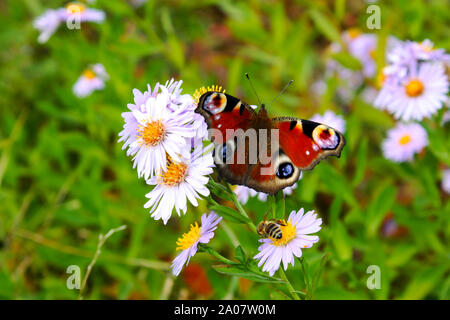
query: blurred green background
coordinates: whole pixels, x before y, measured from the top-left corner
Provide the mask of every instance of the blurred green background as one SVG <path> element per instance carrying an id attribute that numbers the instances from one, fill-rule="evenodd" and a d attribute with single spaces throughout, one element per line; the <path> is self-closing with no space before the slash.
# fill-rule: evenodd
<path id="1" fill-rule="evenodd" d="M 329 44 L 341 41 L 341 33 L 350 28 L 376 33 L 381 40 L 392 34 L 402 40 L 431 40 L 439 47 L 450 50 L 450 12 L 447 1 L 378 1 L 381 11 L 381 30 L 367 30 L 367 2 L 361 1 L 151 1 L 135 9 L 128 1 L 98 0 L 91 6 L 106 11 L 106 20 L 103 24 L 85 23 L 80 30 L 68 30 L 63 24 L 46 44 L 37 44 L 38 31 L 33 28 L 32 21 L 46 9 L 65 6 L 65 1 L 8 0 L 0 2 L 0 234 L 0 299 L 76 299 L 79 291 L 66 288 L 68 265 L 79 265 L 83 275 L 95 252 L 99 235 L 123 224 L 128 227 L 107 240 L 87 282 L 84 299 L 224 299 L 286 299 L 285 295 L 272 285 L 220 275 L 212 269 L 213 258 L 202 253 L 196 255 L 187 269 L 177 279 L 171 276 L 167 268 L 175 255 L 176 239 L 207 210 L 205 201 L 197 209 L 190 206 L 185 216 L 171 218 L 167 226 L 152 219 L 144 205 L 149 187 L 136 173 L 117 140 L 123 124 L 121 114 L 133 99 L 132 88 L 144 90 L 147 84 L 163 83 L 172 77 L 183 80 L 184 93 L 193 93 L 197 87 L 215 84 L 223 85 L 228 92 L 252 104 L 258 104 L 243 73 L 249 72 L 261 100 L 269 102 L 291 78 L 296 82 L 268 109 L 271 115 L 307 118 L 330 109 L 345 116 L 347 144 L 340 159 L 328 159 L 304 175 L 293 195 L 287 198 L 287 212 L 303 207 L 316 210 L 324 220 L 318 245 L 303 251 L 311 273 L 316 270 L 324 253 L 331 253 L 313 298 L 320 299 L 448 299 L 450 283 L 449 220 L 450 209 L 449 198 L 440 189 L 439 171 L 446 159 L 431 136 L 432 146 L 413 163 L 395 164 L 382 157 L 380 144 L 394 121 L 389 115 L 374 108 L 361 97 L 361 90 L 355 88 L 351 100 L 343 102 L 336 98 L 340 78 L 327 78 L 324 94 L 313 95 L 312 84 L 324 76 Z M 217 231 L 211 245 L 225 256 L 234 257 L 233 234 L 238 234 L 241 245 L 254 255 L 258 246 L 257 237 L 244 226 L 229 222 Z M 73 85 L 87 65 L 102 62 L 110 76 L 105 88 L 84 99 L 77 99 L 72 92 Z M 369 290 L 366 284 L 370 264 L 381 267 L 381 289 Z M 262 218 L 267 205 L 254 198 L 244 206 L 256 222 Z M 301 265 L 286 271 L 295 288 L 304 289 Z M 397 232 L 388 234 L 382 232 L 384 223 L 394 223 Z M 449 141 L 448 126 L 437 133 L 439 140 Z M 384 47 L 376 51 L 378 67 L 383 65 Z"/>

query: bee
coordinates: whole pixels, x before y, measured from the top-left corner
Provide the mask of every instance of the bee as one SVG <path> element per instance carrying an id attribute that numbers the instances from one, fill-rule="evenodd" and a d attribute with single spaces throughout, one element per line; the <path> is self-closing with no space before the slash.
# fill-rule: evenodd
<path id="1" fill-rule="evenodd" d="M 286 226 L 286 224 L 284 221 L 275 219 L 268 220 L 264 220 L 259 223 L 257 228 L 257 232 L 260 236 L 273 238 L 278 240 L 282 238 L 283 236 L 280 226 Z"/>

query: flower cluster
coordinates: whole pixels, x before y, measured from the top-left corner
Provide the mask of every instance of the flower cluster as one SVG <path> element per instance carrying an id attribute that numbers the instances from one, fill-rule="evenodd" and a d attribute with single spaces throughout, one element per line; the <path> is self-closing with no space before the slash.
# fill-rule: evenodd
<path id="1" fill-rule="evenodd" d="M 404 42 L 395 39 L 388 50 L 387 55 L 387 59 L 388 65 L 382 70 L 381 77 L 382 87 L 374 103 L 376 107 L 387 110 L 397 119 L 405 121 L 415 120 L 420 121 L 425 118 L 429 118 L 437 112 L 443 105 L 447 98 L 448 86 L 448 78 L 445 72 L 444 63 L 449 62 L 450 58 L 443 49 L 434 49 L 432 41 L 426 40 L 420 43 L 408 41 Z"/>
<path id="2" fill-rule="evenodd" d="M 381 88 L 374 102 L 374 106 L 380 109 L 385 110 L 392 114 L 394 118 L 405 122 L 420 121 L 426 118 L 431 118 L 446 103 L 449 84 L 444 65 L 450 61 L 450 56 L 442 49 L 434 49 L 432 41 L 426 40 L 420 43 L 411 41 L 400 41 L 393 38 L 388 45 L 386 57 L 388 64 L 380 74 Z M 428 145 L 427 133 L 419 123 L 399 123 L 388 132 L 387 138 L 383 143 L 383 153 L 386 158 L 396 162 L 412 161 L 415 154 L 419 152 Z"/>
<path id="3" fill-rule="evenodd" d="M 178 215 L 187 211 L 187 199 L 192 205 L 197 206 L 199 195 L 208 196 L 210 192 L 205 186 L 208 181 L 208 175 L 212 173 L 214 165 L 211 148 L 203 147 L 203 141 L 206 137 L 205 122 L 203 118 L 195 112 L 195 105 L 190 94 L 181 94 L 181 87 L 182 81 L 176 81 L 172 79 L 164 85 L 157 83 L 153 90 L 148 84 L 148 90 L 143 93 L 136 89 L 134 91 L 134 103 L 128 105 L 129 112 L 121 114 L 125 121 L 123 129 L 119 134 L 119 142 L 124 142 L 123 149 L 127 149 L 127 156 L 133 156 L 133 168 L 137 169 L 138 177 L 144 177 L 148 184 L 156 187 L 145 196 L 149 199 L 144 208 L 150 208 L 150 212 L 155 220 L 162 219 L 165 225 L 175 209 Z"/>
<path id="4" fill-rule="evenodd" d="M 65 22 L 69 24 L 81 22 L 93 22 L 100 23 L 105 20 L 105 14 L 103 11 L 86 7 L 84 4 L 77 2 L 68 3 L 64 8 L 52 9 L 48 9 L 41 15 L 35 19 L 33 25 L 40 33 L 38 38 L 38 42 L 43 43 L 47 42 L 48 40 L 58 28 L 60 24 Z"/>

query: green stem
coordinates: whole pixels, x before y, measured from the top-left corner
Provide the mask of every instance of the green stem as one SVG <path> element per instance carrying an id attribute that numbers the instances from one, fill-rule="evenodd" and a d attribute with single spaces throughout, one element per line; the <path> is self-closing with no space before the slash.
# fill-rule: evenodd
<path id="1" fill-rule="evenodd" d="M 227 182 L 225 182 L 225 186 L 232 196 L 232 198 L 233 202 L 238 210 L 242 215 L 250 220 L 249 216 L 248 215 L 238 200 L 235 193 L 232 190 L 230 186 Z M 257 229 L 253 222 L 249 221 L 248 225 L 253 232 L 257 233 Z"/>
<path id="2" fill-rule="evenodd" d="M 296 291 L 293 287 L 286 275 L 284 271 L 280 265 L 279 272 L 280 276 L 283 281 L 285 281 L 285 284 L 288 290 L 292 296 L 294 300 L 301 300 Z"/>
<path id="3" fill-rule="evenodd" d="M 220 261 L 228 265 L 235 264 L 237 263 L 233 261 L 226 258 L 221 255 L 216 251 L 210 247 L 204 244 L 200 243 L 198 244 L 198 248 L 205 252 L 206 252 L 217 258 Z"/>
<path id="4" fill-rule="evenodd" d="M 275 219 L 276 217 L 276 196 L 274 195 L 270 195 L 269 197 L 271 205 L 272 215 L 272 219 Z"/>

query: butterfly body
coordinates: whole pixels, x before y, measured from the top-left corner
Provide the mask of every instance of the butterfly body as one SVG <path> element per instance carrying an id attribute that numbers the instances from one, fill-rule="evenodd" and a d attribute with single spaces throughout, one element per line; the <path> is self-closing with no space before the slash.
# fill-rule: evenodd
<path id="1" fill-rule="evenodd" d="M 257 113 L 246 103 L 230 95 L 216 91 L 210 91 L 205 93 L 200 97 L 196 111 L 205 118 L 212 140 L 216 146 L 214 154 L 214 159 L 220 175 L 224 177 L 232 184 L 244 185 L 262 192 L 273 194 L 286 187 L 293 185 L 299 178 L 302 171 L 311 169 L 321 160 L 330 155 L 340 156 L 340 152 L 345 144 L 342 134 L 330 127 L 310 121 L 287 117 L 270 118 L 263 104 Z"/>

